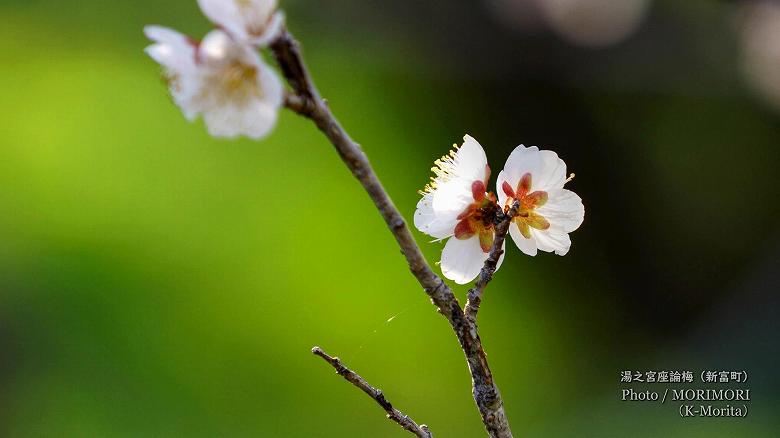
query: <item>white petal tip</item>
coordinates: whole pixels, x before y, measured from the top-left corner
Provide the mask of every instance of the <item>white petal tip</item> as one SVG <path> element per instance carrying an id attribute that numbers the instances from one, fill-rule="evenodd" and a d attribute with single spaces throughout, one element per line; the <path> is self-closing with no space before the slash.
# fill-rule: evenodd
<path id="1" fill-rule="evenodd" d="M 158 25 L 148 25 L 143 28 L 144 35 L 151 40 L 156 41 L 163 41 L 171 39 L 171 37 L 176 36 L 181 36 L 178 32 L 166 27 Z"/>
<path id="2" fill-rule="evenodd" d="M 162 26 L 156 25 L 148 25 L 144 26 L 143 31 L 145 35 L 146 36 L 151 39 L 154 39 L 154 35 L 159 32 L 163 29 Z"/>

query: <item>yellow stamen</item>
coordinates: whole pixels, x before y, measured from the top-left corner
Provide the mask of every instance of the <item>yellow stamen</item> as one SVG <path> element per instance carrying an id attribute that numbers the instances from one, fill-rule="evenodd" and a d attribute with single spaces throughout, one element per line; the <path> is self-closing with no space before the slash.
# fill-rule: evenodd
<path id="1" fill-rule="evenodd" d="M 432 193 L 436 189 L 438 184 L 444 183 L 451 179 L 453 175 L 455 167 L 455 159 L 460 146 L 454 143 L 452 150 L 434 162 L 435 166 L 430 169 L 435 175 L 434 177 L 430 177 L 430 182 L 421 190 L 418 192 L 423 196 L 428 193 Z"/>

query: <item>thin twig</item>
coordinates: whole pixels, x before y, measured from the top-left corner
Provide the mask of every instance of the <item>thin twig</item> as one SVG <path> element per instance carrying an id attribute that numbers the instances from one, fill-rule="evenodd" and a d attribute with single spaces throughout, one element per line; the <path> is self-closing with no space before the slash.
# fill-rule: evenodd
<path id="1" fill-rule="evenodd" d="M 380 182 L 361 147 L 353 141 L 332 113 L 325 101 L 321 98 L 305 65 L 297 42 L 285 27 L 271 46 L 271 50 L 294 93 L 286 99 L 286 106 L 297 113 L 313 121 L 333 145 L 343 161 L 371 198 L 397 242 L 413 274 L 438 310 L 448 321 L 457 337 L 466 358 L 472 378 L 472 393 L 489 436 L 496 438 L 512 438 L 500 394 L 494 382 L 476 326 L 467 319 L 455 295 L 443 280 L 435 274 L 427 262 L 404 220 Z"/>
<path id="2" fill-rule="evenodd" d="M 416 435 L 421 438 L 432 438 L 432 434 L 426 425 L 419 425 L 409 417 L 394 407 L 384 396 L 381 390 L 370 385 L 366 380 L 356 373 L 345 366 L 338 357 L 334 357 L 330 356 L 319 347 L 312 348 L 312 353 L 320 357 L 331 365 L 335 369 L 338 374 L 371 397 L 387 412 L 387 418 L 397 423 L 404 429 Z"/>
<path id="3" fill-rule="evenodd" d="M 520 207 L 520 200 L 515 200 L 508 211 L 501 216 L 495 226 L 495 237 L 493 245 L 485 262 L 477 280 L 473 288 L 468 291 L 466 304 L 464 310 L 466 317 L 472 324 L 476 326 L 477 314 L 479 310 L 484 292 L 487 285 L 492 279 L 497 267 L 498 261 L 503 253 L 503 245 L 513 219 Z"/>

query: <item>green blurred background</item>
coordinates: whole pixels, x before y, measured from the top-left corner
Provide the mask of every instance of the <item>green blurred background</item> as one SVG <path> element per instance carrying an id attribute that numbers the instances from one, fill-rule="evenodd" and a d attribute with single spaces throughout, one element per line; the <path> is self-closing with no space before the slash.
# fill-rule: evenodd
<path id="1" fill-rule="evenodd" d="M 144 55 L 143 25 L 164 24 L 199 37 L 210 28 L 193 1 L 3 0 L 0 13 L 0 436 L 16 437 L 261 436 L 266 437 L 405 436 L 373 403 L 308 352 L 314 344 L 339 357 L 386 393 L 393 403 L 442 437 L 483 436 L 465 363 L 445 320 L 437 315 L 415 282 L 382 221 L 327 142 L 311 124 L 285 111 L 273 136 L 261 142 L 213 140 L 200 123 L 188 124 L 168 98 L 157 66 Z M 543 437 L 780 437 L 778 359 L 778 202 L 776 189 L 780 119 L 768 84 L 745 74 L 745 29 L 755 28 L 754 2 L 644 1 L 641 21 L 622 37 L 593 45 L 588 33 L 611 23 L 586 21 L 584 34 L 545 20 L 535 0 L 439 1 L 291 1 L 282 4 L 323 94 L 354 138 L 361 142 L 400 210 L 410 219 L 432 162 L 467 132 L 482 142 L 496 174 L 510 150 L 520 142 L 557 150 L 577 176 L 570 186 L 583 197 L 588 214 L 569 255 L 528 258 L 512 247 L 482 306 L 480 330 L 516 436 Z M 747 419 L 680 419 L 676 405 L 620 402 L 620 370 L 748 370 L 753 399 Z M 430 261 L 437 261 L 442 246 L 417 235 Z M 600 17 L 613 17 L 608 0 L 598 0 Z M 768 49 L 765 61 L 780 63 Z"/>

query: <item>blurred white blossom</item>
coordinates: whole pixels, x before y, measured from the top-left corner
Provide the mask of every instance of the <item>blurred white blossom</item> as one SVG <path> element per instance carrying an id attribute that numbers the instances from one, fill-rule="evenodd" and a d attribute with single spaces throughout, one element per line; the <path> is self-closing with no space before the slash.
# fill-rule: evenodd
<path id="1" fill-rule="evenodd" d="M 284 20 L 283 14 L 277 10 L 277 0 L 198 0 L 199 5 L 204 14 L 214 23 L 219 26 L 239 41 L 248 43 L 258 46 L 266 46 L 278 36 Z"/>
<path id="2" fill-rule="evenodd" d="M 526 31 L 536 31 L 545 25 L 563 39 L 574 45 L 593 48 L 610 46 L 620 43 L 634 33 L 643 22 L 649 9 L 650 0 L 485 0 L 491 8 L 500 23 L 515 30 Z"/>
<path id="3" fill-rule="evenodd" d="M 237 42 L 221 30 L 213 30 L 201 42 L 197 42 L 173 30 L 158 26 L 146 26 L 145 33 L 154 43 L 145 49 L 148 54 L 164 67 L 166 79 L 169 85 L 174 102 L 180 107 L 187 119 L 192 120 L 201 114 L 209 132 L 212 136 L 232 138 L 243 135 L 255 139 L 265 137 L 275 125 L 283 98 L 283 86 L 275 72 L 263 62 L 258 53 L 248 46 Z"/>

